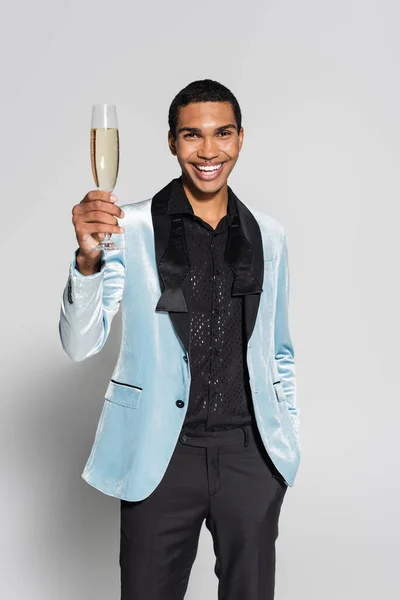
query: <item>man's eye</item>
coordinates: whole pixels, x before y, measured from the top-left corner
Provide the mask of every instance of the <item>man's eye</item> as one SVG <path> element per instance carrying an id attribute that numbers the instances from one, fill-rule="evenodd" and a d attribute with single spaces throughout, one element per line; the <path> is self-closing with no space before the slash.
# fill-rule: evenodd
<path id="1" fill-rule="evenodd" d="M 221 131 L 220 134 L 224 136 L 223 137 L 231 135 L 231 133 L 229 131 L 225 130 L 223 131 Z"/>
<path id="2" fill-rule="evenodd" d="M 185 134 L 184 138 L 186 138 L 190 136 L 194 136 L 198 135 L 192 132 L 189 133 Z"/>

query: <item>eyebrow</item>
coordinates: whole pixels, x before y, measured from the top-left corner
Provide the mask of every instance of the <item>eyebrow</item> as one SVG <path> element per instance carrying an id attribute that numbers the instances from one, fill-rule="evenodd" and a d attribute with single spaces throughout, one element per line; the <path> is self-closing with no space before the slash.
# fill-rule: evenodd
<path id="1" fill-rule="evenodd" d="M 178 134 L 185 131 L 190 132 L 197 133 L 201 133 L 201 129 L 200 128 L 186 127 L 182 127 L 178 130 Z M 227 129 L 237 129 L 236 125 L 230 123 L 230 124 L 225 125 L 219 127 L 215 129 L 215 133 L 217 133 Z"/>

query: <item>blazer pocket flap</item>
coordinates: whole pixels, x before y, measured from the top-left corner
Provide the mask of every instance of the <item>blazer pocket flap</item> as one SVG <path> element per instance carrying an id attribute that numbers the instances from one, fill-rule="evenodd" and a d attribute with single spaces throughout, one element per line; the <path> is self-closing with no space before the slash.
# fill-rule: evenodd
<path id="1" fill-rule="evenodd" d="M 278 269 L 278 265 L 279 261 L 278 259 L 271 259 L 273 260 L 264 261 L 264 266 L 263 271 L 266 278 L 274 276 Z"/>
<path id="2" fill-rule="evenodd" d="M 264 270 L 274 268 L 278 263 L 278 258 L 273 258 L 267 257 L 269 258 L 264 258 Z"/>
<path id="3" fill-rule="evenodd" d="M 114 380 L 111 380 L 107 388 L 105 395 L 106 399 L 116 404 L 130 408 L 137 408 L 139 404 L 142 393 L 142 387 L 136 386 L 122 382 L 118 382 Z"/>
<path id="4" fill-rule="evenodd" d="M 281 402 L 286 401 L 286 398 L 281 381 L 278 381 L 273 383 L 275 391 L 277 398 L 278 401 Z"/>

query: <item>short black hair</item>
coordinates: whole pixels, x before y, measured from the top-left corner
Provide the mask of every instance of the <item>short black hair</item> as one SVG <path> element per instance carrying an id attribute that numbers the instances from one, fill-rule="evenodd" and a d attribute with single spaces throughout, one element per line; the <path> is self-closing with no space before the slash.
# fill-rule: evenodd
<path id="1" fill-rule="evenodd" d="M 242 124 L 242 116 L 239 104 L 233 93 L 224 85 L 216 81 L 209 79 L 204 79 L 191 82 L 176 95 L 170 106 L 168 116 L 169 129 L 174 138 L 176 137 L 176 131 L 179 113 L 180 108 L 184 107 L 191 103 L 202 102 L 229 102 L 232 106 L 239 134 Z"/>

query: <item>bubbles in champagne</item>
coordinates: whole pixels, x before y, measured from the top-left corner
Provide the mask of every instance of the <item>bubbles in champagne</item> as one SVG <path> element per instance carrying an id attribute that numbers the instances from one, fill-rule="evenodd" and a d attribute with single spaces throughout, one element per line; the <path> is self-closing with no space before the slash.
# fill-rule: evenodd
<path id="1" fill-rule="evenodd" d="M 119 134 L 117 128 L 91 128 L 91 162 L 93 175 L 96 186 L 103 191 L 111 192 L 115 188 L 119 167 Z"/>

